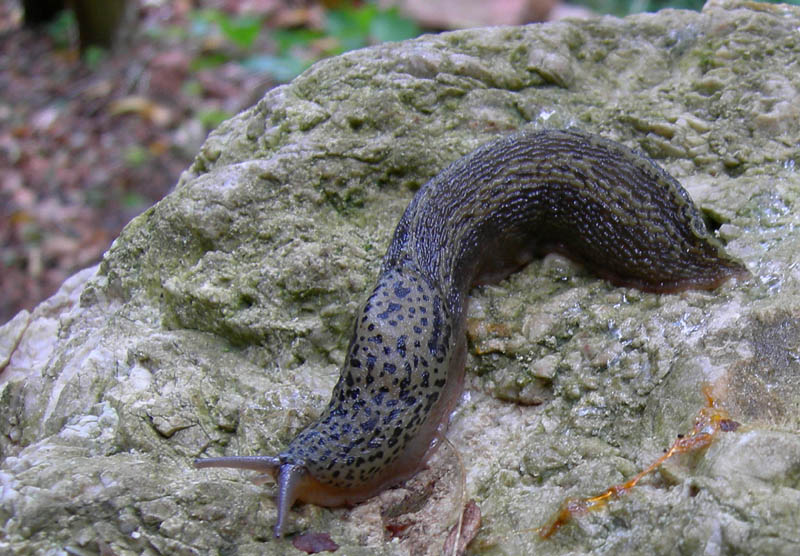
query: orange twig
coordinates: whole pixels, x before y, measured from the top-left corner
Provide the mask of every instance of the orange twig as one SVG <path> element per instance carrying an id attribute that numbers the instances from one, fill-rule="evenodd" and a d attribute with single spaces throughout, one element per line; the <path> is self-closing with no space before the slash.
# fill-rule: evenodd
<path id="1" fill-rule="evenodd" d="M 736 430 L 740 424 L 730 419 L 726 411 L 720 407 L 718 401 L 713 397 L 710 385 L 704 385 L 703 390 L 707 405 L 699 411 L 692 430 L 687 436 L 680 435 L 666 452 L 646 468 L 627 481 L 613 486 L 597 496 L 581 499 L 571 498 L 564 501 L 556 515 L 547 524 L 538 530 L 539 536 L 545 540 L 573 518 L 606 506 L 609 500 L 618 498 L 632 489 L 643 477 L 656 469 L 676 454 L 694 452 L 706 448 L 720 432 L 727 432 Z"/>

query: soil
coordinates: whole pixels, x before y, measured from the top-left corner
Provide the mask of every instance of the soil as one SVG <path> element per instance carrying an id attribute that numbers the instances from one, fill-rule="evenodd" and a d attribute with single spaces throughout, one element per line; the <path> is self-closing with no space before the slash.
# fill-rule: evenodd
<path id="1" fill-rule="evenodd" d="M 23 26 L 21 8 L 15 1 L 1 0 L 0 13 L 0 326 L 22 309 L 32 310 L 38 302 L 52 294 L 69 275 L 97 262 L 128 221 L 167 194 L 200 147 L 208 132 L 222 120 L 249 106 L 277 82 L 268 75 L 247 70 L 236 58 L 235 48 L 208 29 L 193 34 L 199 8 L 236 11 L 244 2 L 141 1 L 134 4 L 130 37 L 110 51 L 79 52 L 74 24 L 67 15 L 42 28 L 28 29 Z M 288 14 L 287 2 L 264 0 L 246 3 L 248 10 L 273 19 Z M 257 47 L 267 52 L 271 47 L 267 36 Z M 198 62 L 226 59 L 230 61 L 205 65 Z"/>

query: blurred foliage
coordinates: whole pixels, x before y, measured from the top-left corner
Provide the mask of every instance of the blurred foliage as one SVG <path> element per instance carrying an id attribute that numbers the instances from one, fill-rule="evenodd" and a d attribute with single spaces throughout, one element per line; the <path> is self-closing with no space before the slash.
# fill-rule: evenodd
<path id="1" fill-rule="evenodd" d="M 133 167 L 142 166 L 150 161 L 151 157 L 150 154 L 146 148 L 140 145 L 133 145 L 126 148 L 123 153 L 123 159 L 127 165 Z"/>
<path id="2" fill-rule="evenodd" d="M 620 16 L 624 16 L 629 14 L 643 12 L 654 12 L 664 8 L 687 9 L 699 11 L 704 4 L 704 0 L 581 0 L 578 4 L 583 5 L 598 13 Z"/>
<path id="3" fill-rule="evenodd" d="M 90 45 L 84 51 L 82 56 L 85 63 L 89 69 L 96 70 L 108 56 L 108 50 L 100 46 Z"/>
<path id="4" fill-rule="evenodd" d="M 191 34 L 203 36 L 212 34 L 215 27 L 219 30 L 224 38 L 242 49 L 249 49 L 255 42 L 262 29 L 263 22 L 259 17 L 248 15 L 232 15 L 217 9 L 198 9 L 191 14 Z"/>
<path id="5" fill-rule="evenodd" d="M 383 9 L 370 1 L 360 5 L 346 4 L 342 7 L 325 11 L 323 27 L 319 29 L 303 27 L 284 29 L 271 29 L 266 20 L 250 15 L 232 15 L 216 9 L 202 9 L 192 13 L 190 35 L 207 37 L 217 32 L 233 50 L 222 45 L 197 57 L 192 65 L 193 69 L 214 67 L 235 60 L 251 71 L 267 73 L 279 82 L 289 81 L 319 59 L 377 43 L 402 40 L 418 36 L 423 31 L 414 21 L 401 15 L 396 8 Z M 266 36 L 274 45 L 274 53 L 265 55 L 259 47 L 258 38 Z"/>
<path id="6" fill-rule="evenodd" d="M 62 10 L 56 17 L 45 26 L 45 31 L 52 41 L 55 47 L 59 49 L 66 49 L 77 39 L 77 23 L 74 15 L 71 10 Z"/>
<path id="7" fill-rule="evenodd" d="M 55 18 L 44 26 L 45 33 L 49 36 L 55 48 L 61 50 L 67 50 L 78 41 L 78 26 L 76 18 L 72 10 L 65 9 L 59 12 Z M 106 49 L 98 46 L 90 45 L 85 50 L 82 55 L 83 60 L 87 67 L 93 71 L 97 69 L 107 57 L 108 53 Z"/>
<path id="8" fill-rule="evenodd" d="M 382 10 L 372 3 L 367 3 L 357 8 L 349 7 L 330 10 L 326 13 L 325 32 L 338 41 L 338 47 L 333 53 L 337 54 L 341 52 L 363 47 L 369 44 L 392 41 L 398 41 L 418 36 L 422 32 L 420 27 L 412 20 L 400 15 L 396 8 Z"/>
<path id="9" fill-rule="evenodd" d="M 301 27 L 285 29 L 271 29 L 265 19 L 250 15 L 232 15 L 216 9 L 201 9 L 192 14 L 191 35 L 207 37 L 216 32 L 233 50 L 222 47 L 206 51 L 194 60 L 193 69 L 211 68 L 234 60 L 250 71 L 267 74 L 279 82 L 288 82 L 319 59 L 382 42 L 405 40 L 420 35 L 423 31 L 415 21 L 402 15 L 395 7 L 383 10 L 374 0 L 354 3 L 343 2 L 338 7 L 325 9 L 322 28 Z M 583 5 L 598 13 L 622 16 L 633 13 L 657 11 L 666 8 L 701 10 L 705 0 L 572 0 L 572 3 Z M 275 45 L 271 53 L 266 55 L 259 38 L 266 38 Z M 800 0 L 788 0 L 788 3 L 800 4 Z"/>
<path id="10" fill-rule="evenodd" d="M 570 3 L 584 6 L 599 14 L 609 14 L 621 17 L 632 13 L 649 12 L 654 12 L 665 8 L 680 9 L 686 9 L 698 11 L 704 6 L 706 0 L 570 0 Z M 768 3 L 785 3 L 789 4 L 800 5 L 800 0 L 783 0 L 779 2 L 775 0 L 768 0 Z"/>
<path id="11" fill-rule="evenodd" d="M 145 32 L 155 38 L 168 38 L 198 42 L 204 44 L 193 59 L 191 66 L 192 71 L 215 68 L 231 62 L 239 64 L 251 72 L 266 74 L 279 82 L 288 82 L 317 60 L 377 43 L 403 40 L 420 35 L 424 31 L 415 21 L 402 15 L 395 6 L 386 10 L 378 6 L 376 0 L 355 1 L 337 3 L 338 7 L 325 9 L 323 24 L 318 28 L 303 26 L 291 28 L 271 28 L 268 18 L 251 14 L 232 14 L 216 8 L 200 8 L 190 12 L 188 28 L 179 26 L 150 27 Z M 667 8 L 701 10 L 705 0 L 571 0 L 570 3 L 582 5 L 600 14 L 624 15 L 641 12 L 652 12 Z M 77 37 L 75 17 L 70 10 L 64 10 L 46 29 L 56 46 L 66 48 Z M 96 68 L 107 55 L 102 49 L 89 49 L 84 55 L 83 60 L 90 69 Z M 800 4 L 800 0 L 785 0 L 786 4 Z M 212 115 L 208 115 L 208 124 L 217 118 Z"/>
<path id="12" fill-rule="evenodd" d="M 196 116 L 206 129 L 213 129 L 220 125 L 224 121 L 232 117 L 234 114 L 228 112 L 220 109 L 213 109 L 209 110 L 202 110 L 198 112 Z"/>

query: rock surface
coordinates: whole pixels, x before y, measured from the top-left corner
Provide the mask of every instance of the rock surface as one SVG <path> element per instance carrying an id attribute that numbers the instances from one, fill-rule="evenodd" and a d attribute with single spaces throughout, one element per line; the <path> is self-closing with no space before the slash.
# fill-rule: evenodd
<path id="1" fill-rule="evenodd" d="M 322 410 L 339 370 L 354 313 L 374 279 L 394 225 L 415 189 L 453 160 L 491 139 L 523 127 L 583 127 L 647 152 L 682 182 L 715 225 L 729 252 L 746 263 L 754 277 L 711 291 L 659 296 L 611 286 L 554 257 L 536 262 L 499 285 L 473 291 L 466 394 L 453 418 L 447 447 L 412 481 L 349 510 L 300 505 L 290 515 L 288 531 L 328 532 L 346 554 L 437 554 L 465 499 L 475 498 L 484 519 L 470 550 L 477 554 L 796 554 L 800 548 L 800 360 L 800 275 L 795 258 L 800 250 L 800 10 L 779 5 L 715 3 L 698 13 L 680 11 L 519 27 L 468 30 L 366 49 L 319 63 L 215 131 L 171 195 L 129 224 L 98 267 L 78 274 L 31 314 L 22 313 L 0 330 L 0 523 L 0 552 L 16 554 L 298 554 L 289 541 L 269 538 L 276 514 L 269 487 L 236 470 L 193 470 L 191 460 L 200 455 L 276 453 Z M 627 495 L 565 527 L 545 542 L 536 533 L 566 496 L 593 495 L 641 470 L 692 424 L 707 382 L 741 428 L 722 434 L 706 451 L 671 462 Z"/>

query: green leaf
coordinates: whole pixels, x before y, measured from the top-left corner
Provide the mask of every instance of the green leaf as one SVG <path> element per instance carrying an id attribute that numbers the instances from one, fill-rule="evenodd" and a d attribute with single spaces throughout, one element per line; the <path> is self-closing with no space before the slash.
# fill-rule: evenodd
<path id="1" fill-rule="evenodd" d="M 373 19 L 370 26 L 370 36 L 377 42 L 399 41 L 419 36 L 422 32 L 420 27 L 412 20 L 401 15 L 396 8 L 392 8 L 386 11 L 378 12 Z"/>
<path id="2" fill-rule="evenodd" d="M 123 153 L 123 158 L 127 166 L 132 167 L 140 167 L 147 163 L 150 160 L 151 156 L 147 149 L 139 145 L 135 145 L 125 149 Z"/>
<path id="3" fill-rule="evenodd" d="M 358 8 L 353 7 L 331 10 L 326 13 L 325 29 L 328 34 L 338 40 L 341 46 L 341 51 L 351 50 L 365 46 L 371 42 L 397 41 L 415 37 L 421 33 L 420 27 L 412 20 L 401 15 L 397 9 L 380 10 L 375 3 L 367 3 Z"/>
<path id="4" fill-rule="evenodd" d="M 208 9 L 204 9 L 202 10 L 197 10 L 190 13 L 190 29 L 192 34 L 196 36 L 206 36 L 210 34 L 222 15 L 218 10 Z"/>
<path id="5" fill-rule="evenodd" d="M 67 48 L 71 45 L 73 37 L 77 36 L 77 23 L 72 10 L 65 9 L 59 13 L 56 17 L 45 26 L 45 30 L 47 34 L 53 42 L 56 48 L 63 49 Z"/>
<path id="6" fill-rule="evenodd" d="M 151 201 L 142 195 L 135 192 L 126 192 L 122 197 L 121 202 L 122 206 L 127 209 L 142 210 L 150 205 Z"/>
<path id="7" fill-rule="evenodd" d="M 325 29 L 328 34 L 338 40 L 343 51 L 351 50 L 367 46 L 372 21 L 377 13 L 377 7 L 372 4 L 367 4 L 358 9 L 348 8 L 329 10 L 326 14 Z"/>
<path id="8" fill-rule="evenodd" d="M 223 110 L 217 109 L 211 109 L 209 110 L 204 110 L 197 113 L 198 120 L 203 124 L 206 129 L 213 129 L 219 126 L 224 121 L 232 117 L 233 114 Z"/>
<path id="9" fill-rule="evenodd" d="M 260 33 L 262 23 L 259 18 L 252 16 L 241 16 L 234 18 L 226 16 L 219 19 L 218 24 L 224 36 L 229 40 L 244 49 L 249 49 L 252 45 Z"/>
<path id="10" fill-rule="evenodd" d="M 106 59 L 108 52 L 105 48 L 93 45 L 86 48 L 82 56 L 85 63 L 89 69 L 93 71 L 97 70 L 101 63 Z"/>
<path id="11" fill-rule="evenodd" d="M 279 29 L 275 30 L 271 33 L 271 37 L 275 40 L 279 54 L 288 54 L 291 49 L 299 47 L 304 48 L 308 47 L 315 41 L 325 36 L 322 32 L 316 30 L 297 28 L 299 29 Z"/>
<path id="12" fill-rule="evenodd" d="M 249 49 L 258 37 L 262 27 L 262 21 L 258 16 L 246 15 L 233 17 L 223 11 L 215 9 L 201 9 L 191 13 L 190 17 L 192 34 L 196 36 L 206 36 L 212 33 L 213 27 L 217 27 L 225 38 L 243 49 Z"/>
<path id="13" fill-rule="evenodd" d="M 188 96 L 195 97 L 202 97 L 204 90 L 203 86 L 198 80 L 194 79 L 187 79 L 181 87 L 182 92 Z"/>
<path id="14" fill-rule="evenodd" d="M 288 55 L 270 56 L 272 55 L 259 55 L 248 58 L 242 62 L 242 66 L 251 71 L 261 73 L 265 73 L 270 75 L 279 82 L 287 82 L 303 72 L 310 64 L 298 58 Z"/>
<path id="15" fill-rule="evenodd" d="M 228 56 L 220 52 L 216 52 L 214 53 L 210 53 L 196 58 L 191 62 L 190 67 L 191 71 L 196 71 L 206 69 L 212 69 L 222 65 L 230 60 Z"/>

